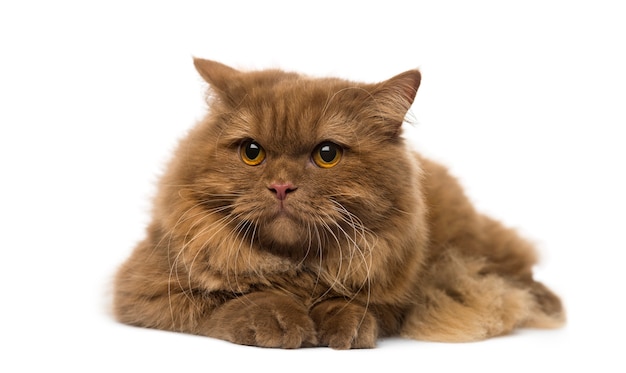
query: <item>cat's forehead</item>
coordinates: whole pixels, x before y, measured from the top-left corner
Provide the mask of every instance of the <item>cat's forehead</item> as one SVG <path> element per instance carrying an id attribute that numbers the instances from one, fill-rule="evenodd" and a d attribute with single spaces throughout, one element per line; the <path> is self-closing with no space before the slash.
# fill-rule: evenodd
<path id="1" fill-rule="evenodd" d="M 273 147 L 282 152 L 302 152 L 324 140 L 329 140 L 349 145 L 354 141 L 354 128 L 350 125 L 358 110 L 358 101 L 345 99 L 351 96 L 350 91 L 362 89 L 333 81 L 318 81 L 314 79 L 299 79 L 251 89 L 234 113 L 232 125 L 239 135 L 252 138 L 269 148 Z"/>

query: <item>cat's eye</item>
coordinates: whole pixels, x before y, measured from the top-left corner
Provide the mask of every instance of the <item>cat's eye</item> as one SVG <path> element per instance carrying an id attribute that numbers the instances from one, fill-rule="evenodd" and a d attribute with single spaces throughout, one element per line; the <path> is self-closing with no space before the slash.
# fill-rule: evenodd
<path id="1" fill-rule="evenodd" d="M 342 157 L 343 153 L 343 149 L 338 145 L 332 142 L 326 141 L 317 146 L 315 150 L 312 155 L 312 159 L 316 165 L 322 168 L 330 168 L 336 166 L 339 162 Z"/>
<path id="2" fill-rule="evenodd" d="M 264 149 L 256 142 L 252 140 L 248 140 L 243 143 L 240 147 L 240 157 L 244 163 L 250 166 L 256 166 L 260 164 L 264 161 L 266 155 Z"/>

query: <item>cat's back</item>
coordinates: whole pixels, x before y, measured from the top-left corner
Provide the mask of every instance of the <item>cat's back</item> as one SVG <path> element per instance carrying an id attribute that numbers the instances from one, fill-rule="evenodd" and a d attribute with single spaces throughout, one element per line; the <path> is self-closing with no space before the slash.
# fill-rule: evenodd
<path id="1" fill-rule="evenodd" d="M 442 253 L 454 252 L 463 256 L 486 260 L 491 264 L 489 269 L 499 273 L 525 277 L 530 275 L 530 269 L 537 261 L 537 254 L 532 244 L 521 237 L 515 230 L 505 226 L 500 222 L 477 211 L 472 202 L 465 193 L 460 182 L 451 174 L 445 166 L 416 153 L 415 156 L 420 164 L 423 171 L 423 180 L 422 185 L 424 198 L 428 210 L 426 214 L 429 228 L 429 256 L 433 261 L 440 257 Z"/>

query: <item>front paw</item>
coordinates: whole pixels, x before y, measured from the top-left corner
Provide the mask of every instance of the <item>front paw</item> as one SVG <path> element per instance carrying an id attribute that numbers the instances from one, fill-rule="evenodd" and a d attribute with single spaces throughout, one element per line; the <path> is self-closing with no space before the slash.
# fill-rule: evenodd
<path id="1" fill-rule="evenodd" d="M 325 345 L 335 349 L 366 348 L 371 348 L 375 347 L 378 334 L 378 327 L 375 319 L 372 315 L 365 307 L 339 299 L 335 299 L 322 302 L 314 307 L 311 312 L 311 317 L 316 324 L 317 328 L 318 338 L 321 345 Z"/>
<path id="2" fill-rule="evenodd" d="M 238 344 L 289 349 L 317 345 L 315 326 L 304 306 L 288 296 L 269 293 L 258 292 L 246 295 L 229 301 L 215 311 L 210 317 L 207 334 L 213 337 L 227 340 Z"/>

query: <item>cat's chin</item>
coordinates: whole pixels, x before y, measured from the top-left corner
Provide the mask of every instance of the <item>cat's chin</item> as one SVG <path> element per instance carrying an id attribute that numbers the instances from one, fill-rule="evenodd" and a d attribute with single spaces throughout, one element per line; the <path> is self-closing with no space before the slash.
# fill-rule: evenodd
<path id="1" fill-rule="evenodd" d="M 305 250 L 308 246 L 306 243 L 308 234 L 304 229 L 300 222 L 285 214 L 279 214 L 273 219 L 262 226 L 259 230 L 259 238 L 264 248 L 279 255 L 293 257 L 298 257 L 304 254 Z"/>

